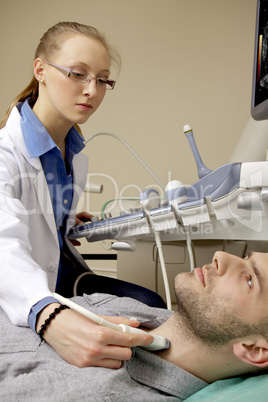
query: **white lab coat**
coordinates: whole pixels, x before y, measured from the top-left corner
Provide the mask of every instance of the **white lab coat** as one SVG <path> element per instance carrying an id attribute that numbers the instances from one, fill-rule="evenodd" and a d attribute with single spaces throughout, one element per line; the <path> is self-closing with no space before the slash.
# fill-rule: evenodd
<path id="1" fill-rule="evenodd" d="M 25 145 L 20 125 L 20 115 L 18 109 L 14 106 L 5 127 L 0 132 L 0 304 L 15 325 L 28 326 L 28 315 L 32 306 L 44 297 L 51 296 L 51 292 L 55 290 L 60 253 L 57 234 L 50 195 L 41 163 L 39 158 L 30 158 Z M 74 183 L 74 193 L 72 206 L 68 220 L 66 234 L 74 223 L 77 203 L 86 182 L 88 163 L 87 157 L 81 153 L 73 158 Z M 72 251 L 76 258 L 81 260 L 81 257 L 75 248 L 69 243 Z"/>

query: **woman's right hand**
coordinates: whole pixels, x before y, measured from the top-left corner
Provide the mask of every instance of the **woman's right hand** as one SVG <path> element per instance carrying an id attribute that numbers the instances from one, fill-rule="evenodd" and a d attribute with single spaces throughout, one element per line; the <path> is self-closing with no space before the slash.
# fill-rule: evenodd
<path id="1" fill-rule="evenodd" d="M 70 309 L 66 309 L 57 314 L 47 327 L 43 336 L 47 343 L 51 345 L 59 355 L 69 363 L 81 368 L 91 366 L 96 366 L 117 369 L 121 367 L 123 361 L 131 359 L 132 354 L 131 347 L 147 345 L 153 342 L 153 337 L 148 334 L 136 334 L 116 331 L 112 329 L 98 325 L 86 317 L 75 311 Z M 43 309 L 38 317 L 36 330 L 39 331 L 43 323 L 59 304 L 53 303 Z M 136 327 L 140 324 L 138 321 L 130 320 L 124 317 L 104 317 L 108 320 L 117 324 L 121 323 Z"/>

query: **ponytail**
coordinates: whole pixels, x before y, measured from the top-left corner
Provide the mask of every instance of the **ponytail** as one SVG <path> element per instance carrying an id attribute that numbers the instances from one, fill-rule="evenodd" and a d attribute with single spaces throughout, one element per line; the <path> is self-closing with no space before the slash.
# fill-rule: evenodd
<path id="1" fill-rule="evenodd" d="M 6 113 L 0 124 L 0 128 L 2 128 L 5 126 L 12 109 L 19 102 L 24 102 L 27 98 L 31 97 L 31 105 L 32 107 L 35 103 L 38 97 L 38 86 L 39 84 L 34 75 L 30 83 L 13 101 Z"/>

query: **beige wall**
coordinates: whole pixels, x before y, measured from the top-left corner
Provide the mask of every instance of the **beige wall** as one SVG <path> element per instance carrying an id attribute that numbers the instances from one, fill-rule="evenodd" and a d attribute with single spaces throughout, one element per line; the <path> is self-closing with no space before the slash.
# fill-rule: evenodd
<path id="1" fill-rule="evenodd" d="M 39 39 L 48 27 L 61 20 L 72 20 L 93 25 L 102 30 L 121 53 L 123 65 L 115 91 L 108 92 L 102 106 L 82 128 L 86 138 L 98 131 L 110 131 L 124 138 L 146 162 L 165 185 L 170 179 L 178 179 L 187 184 L 197 180 L 196 166 L 182 128 L 187 123 L 193 127 L 197 144 L 204 162 L 212 169 L 227 162 L 250 116 L 250 109 L 256 0 L 70 0 L 47 0 L 41 3 L 34 0 L 1 0 L 0 33 L 1 38 L 0 111 L 2 116 L 15 95 L 26 86 L 31 76 L 33 55 Z M 111 176 L 107 178 L 94 177 L 95 182 L 102 180 L 105 186 L 103 194 L 86 197 L 83 206 L 97 214 L 104 202 L 116 196 L 138 196 L 141 189 L 153 186 L 155 180 L 143 169 L 123 146 L 113 138 L 100 137 L 90 142 L 86 150 L 90 158 L 89 172 Z"/>

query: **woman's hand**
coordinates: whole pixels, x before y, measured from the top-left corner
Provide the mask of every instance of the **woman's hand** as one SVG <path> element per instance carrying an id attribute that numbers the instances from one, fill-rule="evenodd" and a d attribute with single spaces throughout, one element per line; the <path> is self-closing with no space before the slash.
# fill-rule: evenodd
<path id="1" fill-rule="evenodd" d="M 82 212 L 77 214 L 76 216 L 75 223 L 79 225 L 92 220 L 90 219 L 94 216 L 89 213 L 84 211 Z"/>
<path id="2" fill-rule="evenodd" d="M 46 329 L 43 336 L 47 343 L 51 345 L 61 357 L 71 364 L 81 368 L 91 366 L 97 366 L 115 369 L 120 368 L 124 360 L 129 360 L 132 354 L 131 347 L 140 346 L 151 344 L 153 340 L 152 336 L 148 334 L 136 334 L 116 331 L 112 329 L 98 325 L 88 318 L 73 310 L 69 309 L 60 312 L 50 323 Z M 37 332 L 45 320 L 49 315 L 59 304 L 53 303 L 42 310 L 38 317 L 37 326 Z M 121 323 L 132 326 L 137 327 L 140 322 L 121 317 L 104 317 L 112 322 L 117 324 Z"/>
<path id="3" fill-rule="evenodd" d="M 76 216 L 75 223 L 78 225 L 84 224 L 85 222 L 89 222 L 93 216 L 89 213 L 84 211 L 85 212 L 78 213 Z M 71 243 L 75 246 L 80 246 L 81 244 L 78 240 L 74 239 L 70 239 Z"/>

